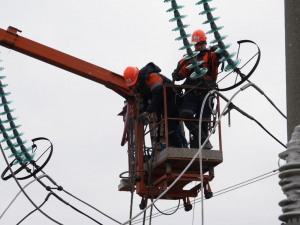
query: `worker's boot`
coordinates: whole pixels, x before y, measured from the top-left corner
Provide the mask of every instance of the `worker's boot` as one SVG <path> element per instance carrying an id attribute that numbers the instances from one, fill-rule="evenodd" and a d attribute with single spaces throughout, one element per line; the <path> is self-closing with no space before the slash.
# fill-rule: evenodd
<path id="1" fill-rule="evenodd" d="M 208 140 L 204 146 L 203 149 L 205 149 L 209 150 L 213 148 L 213 147 L 209 140 Z M 203 142 L 207 139 L 202 139 L 201 143 L 205 143 Z"/>
<path id="2" fill-rule="evenodd" d="M 171 147 L 182 148 L 182 142 L 179 136 L 177 135 L 179 134 L 177 134 L 173 132 L 174 133 L 172 133 L 168 135 L 169 139 L 169 147 Z"/>

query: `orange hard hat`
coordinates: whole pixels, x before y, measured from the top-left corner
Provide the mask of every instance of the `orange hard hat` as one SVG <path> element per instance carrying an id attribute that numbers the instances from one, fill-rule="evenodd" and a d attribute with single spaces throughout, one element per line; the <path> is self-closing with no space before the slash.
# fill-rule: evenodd
<path id="1" fill-rule="evenodd" d="M 137 80 L 139 72 L 139 69 L 136 67 L 128 66 L 125 70 L 123 74 L 127 86 L 131 86 L 135 84 Z"/>
<path id="2" fill-rule="evenodd" d="M 191 42 L 195 43 L 202 42 L 207 40 L 206 33 L 202 30 L 199 29 L 199 30 L 194 31 L 192 35 Z"/>

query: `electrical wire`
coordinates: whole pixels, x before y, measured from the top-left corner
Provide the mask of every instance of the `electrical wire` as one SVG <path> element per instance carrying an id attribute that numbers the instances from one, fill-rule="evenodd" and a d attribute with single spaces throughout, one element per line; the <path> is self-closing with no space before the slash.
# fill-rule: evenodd
<path id="1" fill-rule="evenodd" d="M 177 208 L 171 213 L 165 213 L 159 210 L 155 204 L 153 204 L 153 205 L 159 213 L 163 214 L 164 215 L 168 215 L 166 216 L 172 215 L 176 213 L 180 205 L 180 199 L 179 199 Z"/>
<path id="2" fill-rule="evenodd" d="M 62 225 L 62 224 L 55 220 L 45 213 L 40 209 L 38 207 L 27 194 L 20 184 L 16 177 L 15 176 L 14 172 L 13 172 L 11 167 L 7 159 L 6 158 L 4 151 L 1 144 L 0 145 L 0 149 L 4 158 L 5 161 L 15 181 L 19 187 L 26 197 L 37 210 L 39 211 L 45 216 L 49 219 L 58 224 Z"/>
<path id="3" fill-rule="evenodd" d="M 202 120 L 203 113 L 205 104 L 208 98 L 208 97 L 213 94 L 209 94 L 214 91 L 211 91 L 207 93 L 202 103 L 200 114 L 199 123 L 199 138 L 198 136 L 199 146 L 199 154 L 200 173 L 201 189 L 201 196 L 202 200 L 204 196 L 203 175 L 203 171 L 202 158 L 202 154 L 201 147 L 204 148 L 205 144 L 209 141 L 208 136 L 206 139 L 202 146 L 201 146 Z M 201 211 L 202 225 L 204 225 L 204 204 L 202 201 L 201 207 Z M 215 129 L 213 128 L 209 137 L 213 134 Z M 225 108 L 219 119 L 219 121 L 221 116 L 222 118 L 223 113 L 225 113 L 226 105 Z M 227 102 L 228 106 L 230 105 Z"/>
<path id="4" fill-rule="evenodd" d="M 17 223 L 17 225 L 21 224 L 26 218 L 37 210 L 38 209 L 34 209 L 34 210 L 27 214 L 22 220 Z M 40 208 L 43 206 L 52 194 L 53 193 L 49 193 L 44 201 L 39 207 Z"/>
<path id="5" fill-rule="evenodd" d="M 245 85 L 236 92 L 230 99 L 227 103 L 219 117 L 217 122 L 213 128 L 210 134 L 205 140 L 201 147 L 201 133 L 202 132 L 198 132 L 199 134 L 199 145 L 200 147 L 197 153 L 198 154 L 199 154 L 200 171 L 201 189 L 201 197 L 203 200 L 204 196 L 203 178 L 202 161 L 202 150 L 208 141 L 210 137 L 214 132 L 215 134 L 215 129 L 219 123 L 219 122 L 225 113 L 227 108 L 228 108 L 232 101 L 239 93 L 247 88 L 252 85 L 246 84 L 248 85 Z M 215 94 L 213 93 L 221 94 L 216 90 L 212 90 L 207 93 L 202 103 L 200 114 L 199 123 L 199 130 L 201 131 L 202 127 L 202 118 L 205 104 L 209 96 Z M 202 225 L 204 225 L 204 204 L 202 200 L 201 205 Z"/>
<path id="6" fill-rule="evenodd" d="M 255 122 L 266 132 L 274 139 L 281 145 L 285 148 L 286 148 L 288 147 L 281 142 L 274 136 L 265 128 L 256 120 L 254 119 Z"/>
<path id="7" fill-rule="evenodd" d="M 258 86 L 254 84 L 253 87 L 266 98 L 273 107 L 286 119 L 287 119 L 287 116 L 283 114 L 275 104 Z M 248 78 L 247 80 L 248 82 L 253 84 Z"/>
<path id="8" fill-rule="evenodd" d="M 229 192 L 246 186 L 252 184 L 270 177 L 276 175 L 280 173 L 275 173 L 280 169 L 275 169 L 270 172 L 263 174 L 253 178 L 247 180 L 237 184 L 231 186 L 218 191 L 214 192 L 214 196 L 212 198 L 216 197 L 218 196 Z M 152 218 L 155 218 L 161 216 L 163 215 L 160 213 L 157 213 L 153 214 Z M 193 204 L 201 202 L 202 198 L 198 198 L 193 201 Z M 163 212 L 168 212 L 172 210 L 177 206 L 173 207 L 163 210 Z M 136 224 L 143 222 L 139 219 L 135 221 L 134 221 L 133 225 Z M 184 207 L 183 203 L 179 208 L 179 209 L 184 208 Z M 209 199 L 205 199 L 203 200 L 207 200 Z M 147 219 L 149 219 L 148 217 Z M 274 174 L 271 174 L 272 173 Z M 272 175 L 269 175 L 270 174 Z M 266 176 L 267 175 L 269 176 Z M 259 178 L 261 179 L 258 179 Z M 251 181 L 253 182 L 250 182 Z"/>
<path id="9" fill-rule="evenodd" d="M 121 224 L 120 222 L 114 219 L 101 211 L 84 201 L 73 195 L 67 191 L 65 189 L 61 188 L 62 191 L 79 201 L 83 203 L 97 211 L 108 218 L 116 222 L 117 223 Z M 57 184 L 50 176 L 45 174 L 44 171 L 41 170 L 42 173 L 44 173 L 44 177 L 45 176 L 55 185 L 59 188 L 60 186 L 57 185 Z M 67 203 L 58 197 L 59 196 L 53 195 L 63 202 L 68 205 L 70 204 L 68 203 Z M 51 192 L 51 193 L 55 194 L 52 192 Z M 86 215 L 83 213 L 82 213 L 82 214 Z M 89 215 L 88 217 L 90 218 Z"/>
<path id="10" fill-rule="evenodd" d="M 95 222 L 100 225 L 104 225 L 103 224 L 94 219 L 88 215 L 79 210 L 73 206 L 69 204 L 70 207 L 76 211 L 82 214 Z"/>
<path id="11" fill-rule="evenodd" d="M 102 224 L 88 215 L 79 210 L 69 203 L 67 202 L 59 196 L 54 192 L 53 193 L 52 189 L 56 189 L 60 191 L 64 189 L 62 187 L 57 185 L 56 183 L 50 176 L 46 175 L 47 178 L 56 186 L 58 187 L 56 188 L 52 188 L 48 186 L 45 185 L 41 180 L 37 179 L 37 180 L 42 186 L 46 188 L 46 190 L 50 192 L 50 194 L 51 194 L 59 200 L 67 205 L 73 209 L 81 214 L 82 214 L 95 222 L 101 225 L 102 225 Z M 44 173 L 43 170 L 42 172 Z"/>
<path id="12" fill-rule="evenodd" d="M 102 212 L 96 208 L 87 203 L 75 196 L 63 189 L 64 192 L 69 195 L 81 202 L 92 208 L 108 218 L 114 221 L 119 224 L 121 224 L 120 222 L 114 219 L 106 214 Z M 40 171 L 44 173 L 43 174 L 31 181 L 22 188 L 24 189 L 28 187 L 28 186 L 34 182 L 39 180 L 45 177 L 47 177 L 51 182 L 57 186 L 56 182 L 49 176 L 42 171 Z M 12 201 L 4 211 L 0 217 L 0 219 L 3 217 L 6 212 L 10 207 L 22 191 L 20 190 Z M 37 208 L 41 208 L 41 207 L 48 199 L 50 197 L 49 194 L 54 194 L 52 193 L 53 192 L 49 193 L 42 205 L 41 205 Z M 30 215 L 38 209 L 36 209 L 31 212 L 24 218 L 19 222 L 19 224 Z M 58 199 L 60 200 L 59 197 Z M 84 212 L 83 214 L 85 215 Z M 90 218 L 89 215 L 88 217 Z M 98 223 L 100 224 L 99 221 Z M 77 212 L 77 209 L 76 210 Z"/>
<path id="13" fill-rule="evenodd" d="M 71 196 L 81 202 L 92 208 L 108 218 L 119 224 L 120 224 L 122 223 L 116 220 L 104 213 L 99 210 L 91 205 L 82 200 L 75 196 L 65 190 L 63 190 L 65 193 Z"/>
<path id="14" fill-rule="evenodd" d="M 20 190 L 8 206 L 1 215 L 0 217 L 0 221 L 1 219 L 7 211 L 17 198 L 22 191 Z M 37 181 L 37 178 L 33 180 L 26 184 L 23 188 L 24 189 L 34 182 Z M 44 175 L 39 176 L 40 179 L 46 176 Z"/>

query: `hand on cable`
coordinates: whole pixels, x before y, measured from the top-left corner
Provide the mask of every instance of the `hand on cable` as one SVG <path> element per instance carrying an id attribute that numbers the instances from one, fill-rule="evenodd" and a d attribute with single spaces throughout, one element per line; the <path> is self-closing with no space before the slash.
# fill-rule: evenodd
<path id="1" fill-rule="evenodd" d="M 147 125 L 150 123 L 150 116 L 149 118 L 150 113 L 146 112 L 142 113 L 138 118 L 138 123 L 139 123 L 143 122 L 146 126 Z"/>

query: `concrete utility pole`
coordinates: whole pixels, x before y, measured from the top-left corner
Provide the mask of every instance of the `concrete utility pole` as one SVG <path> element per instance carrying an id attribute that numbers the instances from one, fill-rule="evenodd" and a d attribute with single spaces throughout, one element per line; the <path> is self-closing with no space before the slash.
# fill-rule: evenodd
<path id="1" fill-rule="evenodd" d="M 287 122 L 288 140 L 290 140 L 292 132 L 296 126 L 300 124 L 300 50 L 300 0 L 285 0 L 285 38 L 286 60 L 286 83 L 287 105 L 287 115 L 288 119 Z"/>
<path id="2" fill-rule="evenodd" d="M 286 50 L 286 82 L 287 104 L 287 129 L 288 139 L 292 138 L 287 145 L 287 150 L 279 154 L 279 157 L 287 162 L 287 163 L 279 168 L 280 172 L 279 176 L 281 180 L 279 183 L 284 193 L 287 197 L 287 199 L 280 201 L 279 205 L 282 207 L 283 214 L 279 216 L 279 219 L 289 225 L 300 225 L 300 124 L 300 51 L 299 53 L 300 45 L 300 0 L 285 0 L 285 32 L 286 44 L 285 42 Z M 291 133 L 294 129 L 294 134 Z"/>

